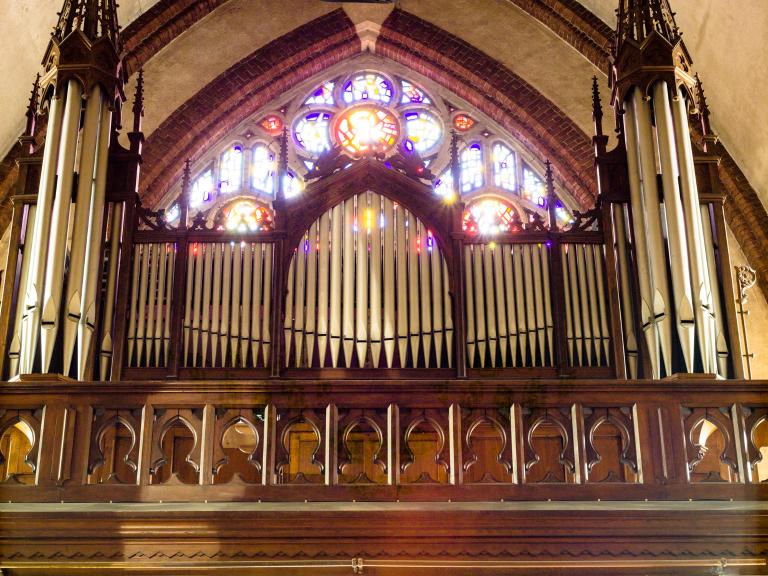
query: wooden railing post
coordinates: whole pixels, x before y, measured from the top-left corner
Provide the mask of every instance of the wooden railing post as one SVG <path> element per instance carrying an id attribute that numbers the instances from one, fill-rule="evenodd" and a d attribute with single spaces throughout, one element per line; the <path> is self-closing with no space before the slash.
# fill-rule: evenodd
<path id="1" fill-rule="evenodd" d="M 189 244 L 188 235 L 188 219 L 189 195 L 191 180 L 190 161 L 187 159 L 184 170 L 181 195 L 179 201 L 180 208 L 179 225 L 179 231 L 184 234 L 178 238 L 175 259 L 172 296 L 171 325 L 170 339 L 171 345 L 168 363 L 168 378 L 178 379 L 180 367 L 183 363 L 184 340 L 183 335 L 183 321 L 186 296 L 185 292 L 186 282 Z"/>
<path id="2" fill-rule="evenodd" d="M 605 272 L 606 286 L 610 312 L 610 320 L 613 360 L 616 379 L 627 379 L 627 370 L 620 302 L 619 276 L 614 245 L 614 233 L 612 213 L 613 204 L 605 201 L 601 207 L 601 226 L 603 233 L 603 250 L 604 258 L 602 264 Z"/>
<path id="3" fill-rule="evenodd" d="M 562 265 L 562 252 L 563 248 L 561 242 L 562 235 L 558 233 L 552 233 L 549 243 L 550 288 L 553 311 L 554 323 L 555 352 L 554 365 L 557 369 L 559 377 L 568 376 L 571 367 L 568 358 L 567 325 L 565 298 L 564 273 Z"/>
<path id="4" fill-rule="evenodd" d="M 117 277 L 117 294 L 113 330 L 113 348 L 111 366 L 111 381 L 118 381 L 122 379 L 124 364 L 127 360 L 125 355 L 126 321 L 130 306 L 130 292 L 133 261 L 133 244 L 134 234 L 137 226 L 136 215 L 136 198 L 130 198 L 124 202 L 123 215 L 122 237 L 120 241 L 119 260 L 119 265 Z"/>

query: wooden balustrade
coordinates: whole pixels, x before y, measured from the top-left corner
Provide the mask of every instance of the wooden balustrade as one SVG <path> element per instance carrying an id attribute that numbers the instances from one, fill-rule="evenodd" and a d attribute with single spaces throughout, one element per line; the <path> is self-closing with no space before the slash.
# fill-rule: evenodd
<path id="1" fill-rule="evenodd" d="M 594 381 L 547 382 L 447 380 L 347 381 L 292 381 L 71 383 L 37 378 L 32 382 L 10 383 L 0 401 L 0 449 L 4 499 L 15 501 L 295 500 L 412 499 L 416 500 L 581 499 L 760 499 L 768 496 L 765 465 L 759 462 L 768 448 L 768 407 L 760 383 L 727 382 L 699 379 L 644 383 L 636 381 Z"/>

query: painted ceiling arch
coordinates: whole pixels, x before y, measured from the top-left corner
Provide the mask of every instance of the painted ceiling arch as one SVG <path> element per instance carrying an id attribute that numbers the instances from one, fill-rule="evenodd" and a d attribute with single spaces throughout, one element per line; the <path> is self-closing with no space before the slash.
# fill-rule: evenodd
<path id="1" fill-rule="evenodd" d="M 583 206 L 592 206 L 596 191 L 591 143 L 588 135 L 551 102 L 518 76 L 459 39 L 404 11 L 394 10 L 383 23 L 377 41 L 375 58 L 415 71 L 451 92 L 492 119 L 541 159 L 551 159 L 559 182 Z M 343 11 L 336 10 L 302 26 L 256 51 L 212 81 L 167 118 L 149 136 L 145 149 L 142 188 L 146 202 L 151 205 L 178 180 L 185 158 L 195 160 L 243 119 L 285 94 L 286 103 L 292 96 L 286 93 L 293 87 L 347 59 L 361 55 L 361 45 L 352 22 Z M 462 62 L 475 62 L 477 67 L 468 67 Z M 327 29 L 337 30 L 332 36 L 325 33 Z"/>

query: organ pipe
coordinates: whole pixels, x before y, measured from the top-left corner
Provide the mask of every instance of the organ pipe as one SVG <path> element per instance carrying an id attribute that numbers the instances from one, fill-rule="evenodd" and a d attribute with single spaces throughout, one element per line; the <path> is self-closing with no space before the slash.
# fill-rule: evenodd
<path id="1" fill-rule="evenodd" d="M 307 256 L 308 254 L 306 285 L 307 285 L 306 306 L 306 322 L 305 331 L 306 353 L 306 366 L 313 367 L 314 357 L 317 304 L 317 261 L 318 253 L 317 246 L 318 244 L 317 233 L 318 222 L 314 222 L 310 228 L 308 240 L 308 245 Z"/>
<path id="2" fill-rule="evenodd" d="M 54 192 L 64 112 L 64 105 L 67 93 L 67 87 L 54 95 L 49 104 L 49 113 L 35 216 L 33 226 L 34 231 L 30 253 L 30 268 L 23 294 L 25 304 L 22 325 L 22 342 L 20 354 L 20 373 L 31 373 L 34 356 L 34 350 L 37 345 L 41 302 L 50 233 L 51 212 L 54 199 Z"/>
<path id="3" fill-rule="evenodd" d="M 713 250 L 712 241 L 705 236 L 693 158 L 685 98 L 678 87 L 672 100 L 672 118 L 675 134 L 677 158 L 680 170 L 680 186 L 689 254 L 688 262 L 690 267 L 693 302 L 696 320 L 696 329 L 705 372 L 718 373 L 719 346 L 716 340 L 716 324 L 715 317 L 720 315 L 720 310 L 713 305 L 714 293 L 719 283 L 711 284 L 710 264 L 708 256 Z"/>
<path id="4" fill-rule="evenodd" d="M 391 369 L 394 363 L 395 341 L 395 296 L 396 292 L 395 271 L 395 215 L 393 203 L 390 199 L 385 197 L 383 203 L 384 243 L 383 249 L 384 279 L 383 285 L 384 295 L 383 335 L 386 366 Z"/>
<path id="5" fill-rule="evenodd" d="M 79 177 L 77 189 L 74 216 L 69 265 L 69 275 L 64 302 L 67 310 L 64 319 L 63 355 L 63 374 L 69 374 L 71 362 L 76 342 L 77 328 L 82 313 L 81 306 L 81 297 L 82 281 L 85 264 L 85 257 L 87 234 L 77 233 L 88 228 L 89 203 L 95 170 L 97 150 L 97 143 L 100 125 L 101 105 L 101 89 L 97 86 L 92 89 L 87 102 L 83 127 L 79 169 Z"/>
<path id="6" fill-rule="evenodd" d="M 650 256 L 650 240 L 648 233 L 644 195 L 640 166 L 637 122 L 637 100 L 643 97 L 636 88 L 625 104 L 624 129 L 628 166 L 632 221 L 634 225 L 635 254 L 640 296 L 640 322 L 647 344 L 652 378 L 660 378 L 661 360 L 659 356 L 660 337 L 658 321 L 665 316 L 664 300 L 654 286 Z"/>
<path id="7" fill-rule="evenodd" d="M 658 329 L 658 340 L 664 367 L 668 375 L 672 374 L 672 323 L 671 312 L 673 305 L 670 297 L 667 276 L 667 258 L 664 247 L 656 169 L 656 157 L 654 146 L 649 101 L 641 97 L 637 89 L 632 96 L 632 103 L 634 107 L 642 194 L 644 203 L 639 208 L 644 210 L 647 243 L 653 290 L 652 313 Z M 635 213 L 635 205 L 633 201 L 633 217 Z M 642 233 L 635 235 L 636 240 Z"/>
<path id="8" fill-rule="evenodd" d="M 82 88 L 78 81 L 70 80 L 67 87 L 60 150 L 57 165 L 56 190 L 52 208 L 48 247 L 45 267 L 40 334 L 41 358 L 42 363 L 41 372 L 48 373 L 58 330 L 66 253 L 66 239 L 75 168 L 75 159 L 77 151 L 79 124 L 82 100 Z"/>
<path id="9" fill-rule="evenodd" d="M 678 185 L 679 174 L 668 90 L 666 82 L 660 81 L 654 85 L 654 105 L 663 188 L 667 237 L 677 329 L 685 364 L 685 371 L 692 372 L 694 368 L 693 362 L 695 333 L 694 316 L 698 325 L 702 325 L 703 320 L 700 307 L 694 309 L 691 291 L 691 280 L 688 267 L 684 264 L 688 262 L 688 244 L 685 234 L 685 219 Z M 667 262 L 663 252 L 659 251 L 656 255 L 663 262 Z"/>
<path id="10" fill-rule="evenodd" d="M 370 284 L 368 288 L 370 307 L 370 330 L 371 358 L 373 368 L 379 368 L 382 346 L 382 291 L 392 292 L 390 283 L 385 290 L 382 286 L 382 233 L 381 218 L 382 208 L 381 204 L 382 198 L 376 194 L 371 194 L 370 209 L 370 271 L 369 280 Z M 392 228 L 387 223 L 385 227 Z"/>
<path id="11" fill-rule="evenodd" d="M 370 232 L 368 215 L 367 194 L 357 196 L 356 224 L 355 273 L 355 296 L 354 300 L 355 314 L 355 346 L 359 367 L 365 366 L 368 342 L 368 286 L 369 282 L 368 251 L 368 236 Z M 347 367 L 351 367 L 351 359 L 347 359 Z M 348 266 L 346 271 L 351 272 L 352 268 Z"/>
<path id="12" fill-rule="evenodd" d="M 342 228 L 344 224 L 342 218 L 344 213 L 341 205 L 334 207 L 331 217 L 331 223 L 332 227 L 330 248 L 330 338 L 331 360 L 333 368 L 338 367 L 338 357 L 341 344 L 342 280 Z M 352 223 L 349 221 L 350 228 Z"/>
<path id="13" fill-rule="evenodd" d="M 14 376 L 20 373 L 20 368 L 19 364 L 22 344 L 22 321 L 24 310 L 25 301 L 21 294 L 17 298 L 15 312 L 14 321 L 8 355 L 10 360 L 10 375 Z M 32 263 L 32 259 L 31 254 L 34 243 L 34 239 L 35 229 L 33 225 L 36 215 L 37 205 L 29 205 L 27 215 L 27 224 L 22 255 L 22 264 L 19 279 L 19 286 L 22 291 L 27 284 Z"/>

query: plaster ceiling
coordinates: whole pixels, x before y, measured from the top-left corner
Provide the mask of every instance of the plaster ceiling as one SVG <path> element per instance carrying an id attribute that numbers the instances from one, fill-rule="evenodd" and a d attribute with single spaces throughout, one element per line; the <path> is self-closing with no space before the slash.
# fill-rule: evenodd
<path id="1" fill-rule="evenodd" d="M 720 0 L 672 0 L 679 26 L 703 80 L 712 112 L 713 126 L 762 199 L 768 206 L 768 108 L 763 104 L 768 94 L 768 61 L 764 57 L 764 40 L 768 35 L 768 10 L 764 0 L 740 0 L 737 4 Z M 592 134 L 589 89 L 591 75 L 602 73 L 553 32 L 506 0 L 399 0 L 398 6 L 448 31 L 499 60 L 560 107 L 586 134 Z M 148 134 L 185 101 L 224 70 L 259 47 L 339 5 L 312 0 L 229 0 L 166 46 L 145 66 L 147 89 L 145 127 Z M 0 3 L 0 76 L 3 80 L 0 90 L 0 155 L 5 155 L 23 128 L 26 98 L 63 0 L 17 0 Z M 381 21 L 392 7 L 349 3 L 344 6 L 353 22 Z M 156 0 L 123 0 L 120 4 L 120 22 L 124 27 L 150 7 Z M 582 0 L 583 5 L 612 26 L 617 0 Z"/>

